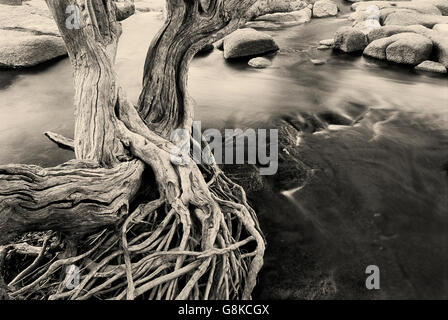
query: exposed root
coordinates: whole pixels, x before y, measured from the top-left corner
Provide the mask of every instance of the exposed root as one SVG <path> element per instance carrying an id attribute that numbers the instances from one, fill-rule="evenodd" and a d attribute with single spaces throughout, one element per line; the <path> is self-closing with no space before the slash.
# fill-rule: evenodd
<path id="1" fill-rule="evenodd" d="M 60 147 L 64 149 L 66 149 L 74 151 L 74 143 L 73 139 L 70 139 L 63 136 L 59 134 L 53 132 L 47 131 L 49 132 L 45 132 L 44 134 L 47 138 L 55 143 Z"/>
<path id="2" fill-rule="evenodd" d="M 49 259 L 42 259 L 47 244 L 47 240 L 36 259 L 23 271 L 9 283 L 10 297 L 17 299 L 25 298 L 76 299 L 82 300 L 94 298 L 119 300 L 124 299 L 249 299 L 256 282 L 256 277 L 262 265 L 265 245 L 255 216 L 246 199 L 243 189 L 230 181 L 221 171 L 216 171 L 209 183 L 213 203 L 217 205 L 218 210 L 212 210 L 208 213 L 216 216 L 211 220 L 201 208 L 190 205 L 190 209 L 181 204 L 169 203 L 166 197 L 138 206 L 121 224 L 119 230 L 105 230 L 95 235 L 82 239 L 78 245 L 80 255 L 62 259 L 60 255 L 55 256 L 55 260 L 41 272 L 29 273 L 47 263 Z M 66 285 L 71 278 L 66 272 L 69 265 L 75 265 L 79 271 L 79 284 L 73 288 Z M 217 221 L 216 225 L 205 225 L 206 221 Z"/>

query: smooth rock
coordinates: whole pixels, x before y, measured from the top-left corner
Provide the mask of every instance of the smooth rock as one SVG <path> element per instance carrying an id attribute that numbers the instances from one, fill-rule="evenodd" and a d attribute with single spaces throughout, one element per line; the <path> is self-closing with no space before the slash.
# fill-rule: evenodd
<path id="1" fill-rule="evenodd" d="M 326 60 L 318 59 L 310 59 L 311 63 L 313 63 L 315 65 L 322 65 L 326 63 Z"/>
<path id="2" fill-rule="evenodd" d="M 441 12 L 444 16 L 448 15 L 448 0 L 412 0 L 415 2 L 419 2 L 424 3 L 431 4 L 437 7 Z"/>
<path id="3" fill-rule="evenodd" d="M 13 5 L 15 6 L 22 5 L 22 0 L 0 0 L 0 4 L 7 5 Z"/>
<path id="4" fill-rule="evenodd" d="M 247 16 L 252 19 L 259 16 L 273 13 L 290 12 L 300 10 L 307 7 L 308 2 L 304 0 L 274 0 L 276 1 L 268 0 L 259 0 L 248 10 Z"/>
<path id="5" fill-rule="evenodd" d="M 258 57 L 250 60 L 249 59 L 248 65 L 255 68 L 264 68 L 268 67 L 272 64 L 270 60 L 262 57 Z"/>
<path id="6" fill-rule="evenodd" d="M 353 28 L 357 29 L 362 32 L 366 35 L 373 30 L 375 30 L 381 28 L 381 25 L 379 21 L 375 19 L 369 19 L 365 20 L 357 21 L 353 23 L 352 28 Z"/>
<path id="7" fill-rule="evenodd" d="M 365 34 L 360 30 L 355 28 L 347 27 L 342 27 L 336 31 L 334 39 L 334 45 L 335 49 L 337 49 L 347 53 L 361 51 L 367 46 L 368 42 Z"/>
<path id="8" fill-rule="evenodd" d="M 24 32 L 9 30 L 11 31 L 4 30 L 1 32 L 2 36 L 0 39 L 0 65 L 3 66 L 16 68 L 23 67 L 31 67 L 39 64 L 67 54 L 65 45 L 62 39 L 59 37 L 47 35 L 34 35 Z"/>
<path id="9" fill-rule="evenodd" d="M 214 46 L 213 44 L 209 44 L 205 45 L 201 50 L 200 49 L 198 53 L 203 54 L 203 53 L 207 53 L 213 51 L 215 47 Z"/>
<path id="10" fill-rule="evenodd" d="M 376 40 L 383 38 L 389 37 L 398 33 L 411 32 L 407 26 L 389 25 L 391 26 L 384 26 L 380 28 L 372 30 L 367 34 L 367 38 L 369 42 L 369 43 Z"/>
<path id="11" fill-rule="evenodd" d="M 11 67 L 13 68 L 33 66 L 60 56 L 66 55 L 66 51 L 64 43 L 59 34 L 59 31 L 45 2 L 40 0 L 28 0 L 17 6 L 0 4 L 0 63 L 2 67 Z"/>
<path id="12" fill-rule="evenodd" d="M 409 64 L 413 65 L 418 64 L 430 57 L 433 45 L 431 40 L 423 36 L 415 34 L 409 35 L 399 34 L 398 40 L 389 45 L 386 50 L 386 56 L 387 60 L 392 62 L 404 64 Z"/>
<path id="13" fill-rule="evenodd" d="M 443 16 L 423 14 L 401 10 L 403 11 L 398 11 L 390 13 L 385 19 L 383 25 L 400 25 L 404 26 L 409 25 L 422 25 L 426 27 L 431 28 L 437 24 L 443 24 L 448 23 L 448 16 Z"/>
<path id="14" fill-rule="evenodd" d="M 313 10 L 313 17 L 323 17 L 336 16 L 338 12 L 338 7 L 336 3 L 330 0 L 319 0 L 314 3 Z"/>
<path id="15" fill-rule="evenodd" d="M 257 21 L 265 21 L 282 24 L 287 23 L 296 23 L 298 24 L 307 22 L 311 20 L 312 13 L 310 9 L 306 8 L 301 10 L 284 13 L 278 13 L 268 14 L 260 16 L 255 19 Z"/>
<path id="16" fill-rule="evenodd" d="M 401 33 L 389 37 L 376 40 L 370 43 L 365 49 L 363 53 L 364 55 L 397 63 L 414 65 L 428 59 L 431 54 L 433 45 L 431 40 L 424 36 L 414 33 Z"/>
<path id="17" fill-rule="evenodd" d="M 419 34 L 425 36 L 433 42 L 433 54 L 436 60 L 446 67 L 448 67 L 448 37 L 445 33 L 427 28 L 423 26 L 419 25 L 412 25 L 410 26 L 385 26 L 378 30 L 373 31 L 368 34 L 369 41 L 386 37 L 390 36 L 394 34 L 405 33 L 403 32 L 409 33 L 410 32 Z"/>
<path id="18" fill-rule="evenodd" d="M 441 64 L 440 63 L 428 60 L 426 60 L 415 67 L 415 70 L 428 72 L 439 73 L 443 73 L 443 74 L 447 73 L 447 71 L 446 67 Z"/>
<path id="19" fill-rule="evenodd" d="M 222 51 L 224 50 L 224 39 L 221 39 L 219 40 L 214 43 L 214 47 L 219 50 Z"/>
<path id="20" fill-rule="evenodd" d="M 334 39 L 326 39 L 319 41 L 320 46 L 321 45 L 328 46 L 333 46 L 334 44 Z"/>
<path id="21" fill-rule="evenodd" d="M 385 38 L 381 38 L 373 41 L 364 49 L 363 54 L 370 57 L 382 60 L 386 59 L 386 47 L 394 41 L 391 37 L 387 37 Z"/>
<path id="22" fill-rule="evenodd" d="M 251 56 L 261 55 L 269 52 L 276 51 L 279 49 L 273 38 L 269 35 L 255 30 L 251 28 L 246 28 L 237 30 L 224 38 L 224 58 L 227 59 Z"/>

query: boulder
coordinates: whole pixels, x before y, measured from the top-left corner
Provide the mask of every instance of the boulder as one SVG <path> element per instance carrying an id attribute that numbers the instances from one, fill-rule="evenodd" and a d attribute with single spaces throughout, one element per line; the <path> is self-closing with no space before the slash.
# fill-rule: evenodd
<path id="1" fill-rule="evenodd" d="M 415 67 L 415 70 L 428 72 L 439 73 L 443 73 L 443 74 L 447 73 L 447 71 L 446 67 L 441 64 L 440 63 L 428 60 L 426 60 Z"/>
<path id="2" fill-rule="evenodd" d="M 311 20 L 312 13 L 310 9 L 306 8 L 303 9 L 286 13 L 278 13 L 268 14 L 260 16 L 255 19 L 257 21 L 266 21 L 276 23 L 296 23 L 298 24 L 307 22 Z"/>
<path id="3" fill-rule="evenodd" d="M 258 0 L 249 10 L 247 15 L 251 19 L 262 15 L 274 13 L 288 12 L 297 11 L 307 7 L 308 2 L 304 0 L 274 0 L 276 1 L 268 0 Z"/>
<path id="4" fill-rule="evenodd" d="M 389 37 L 376 40 L 370 43 L 365 49 L 363 53 L 364 55 L 397 63 L 416 65 L 428 59 L 432 52 L 433 44 L 431 40 L 424 36 L 414 33 L 400 33 Z"/>
<path id="5" fill-rule="evenodd" d="M 440 63 L 446 67 L 448 67 L 448 37 L 443 33 L 442 33 L 428 29 L 427 29 L 423 31 L 425 32 L 419 31 L 423 34 L 432 40 L 434 48 L 433 52 L 436 60 Z"/>
<path id="6" fill-rule="evenodd" d="M 310 59 L 310 62 L 314 65 L 322 65 L 326 63 L 326 60 L 320 59 Z"/>
<path id="7" fill-rule="evenodd" d="M 432 51 L 433 45 L 431 40 L 421 35 L 415 34 L 400 34 L 396 36 L 398 39 L 387 47 L 386 52 L 386 56 L 387 60 L 396 63 L 416 65 L 424 61 L 430 57 Z"/>
<path id="8" fill-rule="evenodd" d="M 48 61 L 67 54 L 65 45 L 62 39 L 59 37 L 48 35 L 35 35 L 24 32 L 9 30 L 0 31 L 2 36 L 0 39 L 0 65 L 4 67 L 11 67 L 15 68 L 24 67 L 29 67 L 37 65 L 43 62 Z"/>
<path id="9" fill-rule="evenodd" d="M 115 3 L 116 9 L 116 16 L 118 21 L 122 21 L 135 14 L 135 6 L 133 3 L 129 2 L 117 2 Z"/>
<path id="10" fill-rule="evenodd" d="M 334 48 L 342 51 L 347 53 L 352 52 L 362 51 L 368 44 L 366 36 L 361 30 L 355 28 L 347 27 L 342 27 L 336 31 L 334 39 Z"/>
<path id="11" fill-rule="evenodd" d="M 384 20 L 384 25 L 404 25 L 402 26 L 410 25 L 422 25 L 426 27 L 431 28 L 437 24 L 443 24 L 448 23 L 448 16 L 444 16 L 424 14 L 417 13 L 404 10 L 398 10 L 400 11 L 395 11 L 387 15 L 387 16 Z"/>
<path id="12" fill-rule="evenodd" d="M 405 1 L 401 2 L 396 2 L 395 5 L 388 8 L 384 8 L 380 11 L 383 12 L 390 12 L 403 10 L 416 12 L 417 13 L 433 15 L 442 15 L 441 11 L 435 6 L 429 3 L 420 2 L 420 3 Z"/>
<path id="13" fill-rule="evenodd" d="M 336 16 L 338 12 L 338 7 L 336 3 L 330 0 L 319 0 L 314 3 L 313 10 L 313 17 L 323 17 Z"/>
<path id="14" fill-rule="evenodd" d="M 370 8 L 372 8 L 372 6 L 376 7 L 379 9 L 381 9 L 393 6 L 393 3 L 389 1 L 368 1 L 366 2 L 357 2 L 352 4 L 351 8 L 355 11 L 364 11 Z"/>
<path id="15" fill-rule="evenodd" d="M 246 28 L 237 30 L 224 38 L 224 58 L 227 59 L 260 55 L 270 52 L 277 51 L 279 48 L 272 37 L 269 35 L 255 30 L 251 28 Z"/>
<path id="16" fill-rule="evenodd" d="M 367 13 L 372 13 L 373 9 L 379 10 L 386 9 L 398 10 L 405 9 L 409 9 L 421 13 L 438 15 L 442 14 L 440 9 L 435 5 L 429 2 L 423 1 L 369 1 L 367 2 L 360 2 L 352 5 L 352 9 L 356 11 L 358 14 Z"/>
<path id="17" fill-rule="evenodd" d="M 0 0 L 0 4 L 7 5 L 22 5 L 22 0 Z"/>
<path id="18" fill-rule="evenodd" d="M 9 5 L 5 5 L 6 1 L 4 0 L 0 2 L 0 65 L 3 67 L 10 67 L 14 68 L 25 67 L 29 67 L 67 54 L 65 44 L 59 35 L 59 31 L 46 5 L 45 1 L 37 0 L 33 0 L 23 1 L 22 5 L 13 6 Z M 9 4 L 13 3 L 9 0 Z"/>
<path id="19" fill-rule="evenodd" d="M 431 40 L 433 44 L 433 54 L 437 61 L 446 67 L 448 67 L 448 38 L 445 33 L 435 30 L 430 29 L 420 25 L 414 25 L 410 26 L 385 26 L 378 30 L 372 31 L 368 36 L 369 41 L 382 38 L 387 37 L 391 35 L 406 32 L 411 32 L 419 34 L 424 36 Z"/>
<path id="20" fill-rule="evenodd" d="M 412 0 L 415 2 L 431 4 L 437 7 L 441 12 L 444 16 L 448 15 L 448 0 Z"/>
<path id="21" fill-rule="evenodd" d="M 363 54 L 367 56 L 382 60 L 386 60 L 386 50 L 387 46 L 391 44 L 394 41 L 392 37 L 387 37 L 385 38 L 381 38 L 373 41 L 364 49 Z"/>
<path id="22" fill-rule="evenodd" d="M 35 7 L 27 5 L 17 6 L 0 5 L 0 29 L 13 30 L 27 31 L 35 34 L 59 36 L 59 31 L 55 22 L 50 16 L 48 9 L 46 9 L 46 13 L 44 15 L 43 9 L 39 7 Z"/>
<path id="23" fill-rule="evenodd" d="M 264 68 L 268 67 L 272 64 L 270 60 L 262 57 L 258 57 L 250 60 L 249 59 L 248 65 L 255 68 Z"/>
<path id="24" fill-rule="evenodd" d="M 389 25 L 391 26 L 384 26 L 380 28 L 372 30 L 367 34 L 367 38 L 369 42 L 369 43 L 376 40 L 383 38 L 389 37 L 398 33 L 411 32 L 407 26 Z"/>

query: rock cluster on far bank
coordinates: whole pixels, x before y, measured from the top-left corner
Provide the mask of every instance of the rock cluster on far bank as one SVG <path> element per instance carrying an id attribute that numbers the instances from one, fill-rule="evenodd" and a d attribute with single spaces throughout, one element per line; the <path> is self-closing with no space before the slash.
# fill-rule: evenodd
<path id="1" fill-rule="evenodd" d="M 353 0 L 352 10 L 354 11 L 349 18 L 353 23 L 352 27 L 344 27 L 337 30 L 334 37 L 335 43 L 334 48 L 347 53 L 356 52 L 361 52 L 366 56 L 377 59 L 403 64 L 418 66 L 415 70 L 445 73 L 448 66 L 448 0 L 417 0 L 385 1 Z"/>

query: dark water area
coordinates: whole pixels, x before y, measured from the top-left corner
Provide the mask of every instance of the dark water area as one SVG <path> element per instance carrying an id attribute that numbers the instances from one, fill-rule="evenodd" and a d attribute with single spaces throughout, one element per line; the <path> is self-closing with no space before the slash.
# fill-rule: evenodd
<path id="1" fill-rule="evenodd" d="M 335 29 L 349 23 L 342 18 L 314 19 L 308 24 L 276 30 L 262 29 L 274 37 L 281 50 L 270 57 L 273 66 L 262 70 L 250 68 L 245 60 L 226 62 L 218 50 L 194 59 L 190 71 L 189 81 L 190 93 L 196 104 L 196 119 L 202 121 L 203 127 L 226 128 L 268 128 L 275 118 L 287 116 L 294 118 L 304 114 L 335 114 L 350 120 L 354 125 L 331 124 L 320 132 L 297 134 L 296 151 L 297 158 L 313 170 L 304 184 L 290 182 L 287 188 L 275 192 L 264 191 L 253 199 L 269 244 L 265 264 L 255 296 L 261 298 L 305 299 L 350 298 L 448 298 L 448 164 L 448 78 L 415 73 L 408 67 L 380 63 L 360 57 L 317 50 L 319 40 L 333 37 Z M 72 158 L 73 153 L 59 149 L 41 134 L 48 130 L 72 137 L 74 121 L 72 79 L 69 61 L 66 59 L 26 71 L 0 71 L 0 163 L 25 163 L 52 166 Z M 117 59 L 118 73 L 130 99 L 136 102 L 141 85 L 143 63 L 148 43 L 162 23 L 151 14 L 138 14 L 126 20 Z M 367 291 L 364 284 L 366 267 L 373 264 L 381 267 L 381 290 Z M 314 66 L 309 59 L 326 59 L 325 65 Z"/>

